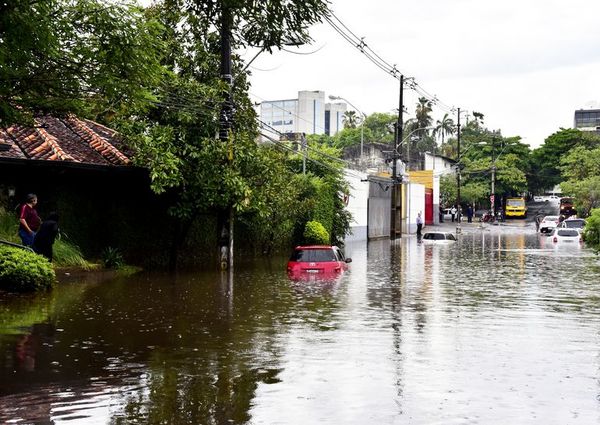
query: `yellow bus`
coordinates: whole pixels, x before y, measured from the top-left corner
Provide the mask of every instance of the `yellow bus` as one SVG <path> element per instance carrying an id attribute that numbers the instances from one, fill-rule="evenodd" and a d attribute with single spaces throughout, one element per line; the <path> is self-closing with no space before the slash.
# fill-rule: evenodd
<path id="1" fill-rule="evenodd" d="M 527 215 L 527 208 L 525 198 L 521 197 L 510 197 L 506 199 L 505 216 L 508 217 L 520 217 L 525 218 Z"/>

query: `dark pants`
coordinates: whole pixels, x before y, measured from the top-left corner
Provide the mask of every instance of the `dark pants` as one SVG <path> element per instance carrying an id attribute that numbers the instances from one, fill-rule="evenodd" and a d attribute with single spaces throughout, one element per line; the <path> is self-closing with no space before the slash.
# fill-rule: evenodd
<path id="1" fill-rule="evenodd" d="M 423 224 L 419 223 L 417 225 L 417 236 L 421 236 L 421 232 Z"/>
<path id="2" fill-rule="evenodd" d="M 471 223 L 472 221 L 472 215 L 468 215 L 468 223 Z"/>
<path id="3" fill-rule="evenodd" d="M 451 215 L 452 221 L 453 223 L 455 220 L 455 214 L 453 214 Z"/>

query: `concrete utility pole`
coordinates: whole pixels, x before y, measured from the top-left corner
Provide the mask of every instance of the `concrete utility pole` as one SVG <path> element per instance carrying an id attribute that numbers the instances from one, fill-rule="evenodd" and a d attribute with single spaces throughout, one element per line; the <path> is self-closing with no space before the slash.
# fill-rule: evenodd
<path id="1" fill-rule="evenodd" d="M 457 215 L 458 219 L 456 231 L 457 233 L 461 233 L 461 171 L 461 137 L 460 139 L 461 133 L 460 115 L 461 113 L 460 108 L 458 108 L 457 125 L 457 180 Z"/>
<path id="2" fill-rule="evenodd" d="M 221 107 L 220 120 L 219 139 L 224 143 L 230 143 L 230 131 L 232 127 L 233 114 L 232 91 L 232 87 L 231 38 L 232 16 L 229 8 L 223 5 L 221 12 L 221 26 L 220 30 L 221 42 L 221 61 L 220 72 L 222 80 L 227 83 L 227 89 L 223 94 L 224 99 Z M 220 268 L 223 270 L 233 269 L 234 213 L 232 206 L 229 206 L 218 219 L 220 231 L 218 253 Z M 228 167 L 231 160 L 232 153 L 228 159 Z M 231 146 L 231 152 L 234 150 Z"/>
<path id="3" fill-rule="evenodd" d="M 492 213 L 495 219 L 496 208 L 495 187 L 495 176 L 496 172 L 495 157 L 495 133 L 492 137 L 492 157 L 491 180 L 491 193 L 493 201 L 491 203 L 491 207 Z"/>
<path id="4" fill-rule="evenodd" d="M 403 139 L 403 99 L 404 77 L 402 74 L 400 77 L 399 108 L 398 118 L 396 126 L 393 155 L 392 173 L 393 185 L 392 183 L 391 205 L 390 239 L 395 240 L 397 236 L 397 230 L 401 228 L 401 218 L 398 217 L 398 200 L 402 196 L 398 194 L 398 189 L 401 187 L 398 183 L 397 166 L 397 162 L 399 158 L 399 154 L 398 150 L 400 146 L 400 143 Z"/>

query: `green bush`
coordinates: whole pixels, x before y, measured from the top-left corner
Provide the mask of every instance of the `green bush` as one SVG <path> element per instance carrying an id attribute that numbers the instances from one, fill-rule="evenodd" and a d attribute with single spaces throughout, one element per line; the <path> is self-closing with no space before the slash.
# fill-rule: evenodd
<path id="1" fill-rule="evenodd" d="M 80 267 L 88 270 L 92 265 L 84 258 L 79 247 L 73 243 L 62 238 L 56 241 L 53 246 L 53 262 L 56 267 Z"/>
<path id="2" fill-rule="evenodd" d="M 22 292 L 27 292 L 50 289 L 56 281 L 55 273 L 51 265 L 45 258 L 30 251 L 3 245 L 0 245 L 0 289 L 9 291 Z"/>
<path id="3" fill-rule="evenodd" d="M 586 225 L 584 229 L 583 236 L 585 242 L 587 246 L 593 248 L 597 251 L 600 251 L 600 209 L 593 209 L 590 216 L 586 220 Z"/>
<path id="4" fill-rule="evenodd" d="M 124 264 L 124 260 L 119 248 L 107 247 L 102 254 L 102 261 L 105 268 L 116 269 L 121 268 Z"/>
<path id="5" fill-rule="evenodd" d="M 329 244 L 330 239 L 330 235 L 321 223 L 317 221 L 310 221 L 306 223 L 304 234 L 304 243 L 308 244 L 323 245 Z"/>

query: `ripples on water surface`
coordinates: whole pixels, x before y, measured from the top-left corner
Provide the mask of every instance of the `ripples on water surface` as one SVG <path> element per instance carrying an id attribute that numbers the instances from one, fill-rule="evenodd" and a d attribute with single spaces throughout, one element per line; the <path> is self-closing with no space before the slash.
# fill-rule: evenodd
<path id="1" fill-rule="evenodd" d="M 265 263 L 239 265 L 232 285 L 218 274 L 202 273 L 173 276 L 148 274 L 98 283 L 82 282 L 64 283 L 49 295 L 1 297 L 0 309 L 0 423 L 60 423 L 79 424 L 140 423 L 203 424 L 242 423 L 263 424 L 502 424 L 538 423 L 543 424 L 600 423 L 599 385 L 600 265 L 594 254 L 577 246 L 556 248 L 547 240 L 525 232 L 506 235 L 478 231 L 449 246 L 417 244 L 414 238 L 406 238 L 391 247 L 389 241 L 347 246 L 346 254 L 354 259 L 350 272 L 333 282 L 292 282 L 285 276 L 285 257 Z"/>

